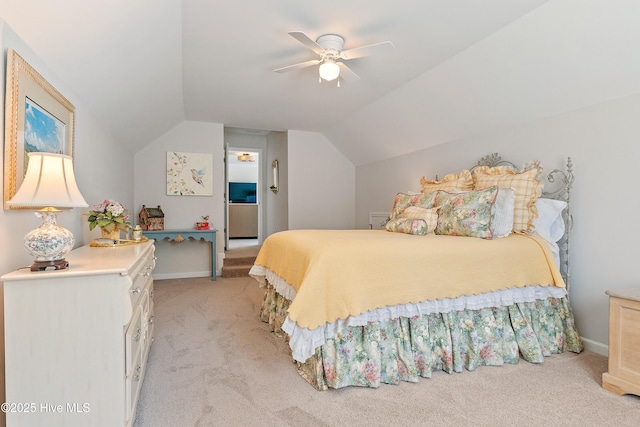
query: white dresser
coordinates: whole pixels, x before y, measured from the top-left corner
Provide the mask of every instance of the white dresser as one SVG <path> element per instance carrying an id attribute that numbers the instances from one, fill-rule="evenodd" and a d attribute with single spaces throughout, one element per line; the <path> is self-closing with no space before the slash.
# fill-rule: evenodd
<path id="1" fill-rule="evenodd" d="M 57 271 L 32 272 L 27 268 L 1 276 L 4 283 L 6 371 L 6 426 L 106 426 L 128 426 L 132 424 L 153 334 L 153 280 L 151 274 L 155 264 L 153 239 L 145 243 L 116 247 L 81 247 L 68 253 L 69 269 Z"/>

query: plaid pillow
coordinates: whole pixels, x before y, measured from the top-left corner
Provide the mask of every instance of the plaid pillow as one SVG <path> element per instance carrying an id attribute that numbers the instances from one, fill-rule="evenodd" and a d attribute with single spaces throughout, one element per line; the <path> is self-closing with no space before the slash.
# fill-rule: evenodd
<path id="1" fill-rule="evenodd" d="M 531 234 L 535 229 L 533 221 L 537 216 L 537 210 L 535 203 L 542 192 L 543 185 L 537 178 L 542 171 L 542 168 L 537 162 L 528 169 L 518 172 L 507 166 L 490 167 L 486 166 L 480 166 L 474 170 L 474 185 L 476 190 L 484 189 L 496 185 L 500 187 L 511 188 L 515 189 L 513 232 Z"/>
<path id="2" fill-rule="evenodd" d="M 428 180 L 423 176 L 420 181 L 422 188 L 421 193 L 428 193 L 439 190 L 450 192 L 456 192 L 469 191 L 473 189 L 473 178 L 469 170 L 464 170 L 457 174 L 448 174 L 441 180 Z"/>

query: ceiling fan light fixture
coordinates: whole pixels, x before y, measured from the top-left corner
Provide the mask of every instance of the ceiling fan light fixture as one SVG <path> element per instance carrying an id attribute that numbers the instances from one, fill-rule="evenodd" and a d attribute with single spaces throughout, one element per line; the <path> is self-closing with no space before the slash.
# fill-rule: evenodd
<path id="1" fill-rule="evenodd" d="M 340 69 L 338 65 L 334 60 L 327 59 L 319 66 L 319 74 L 321 78 L 327 81 L 331 81 L 339 77 Z"/>

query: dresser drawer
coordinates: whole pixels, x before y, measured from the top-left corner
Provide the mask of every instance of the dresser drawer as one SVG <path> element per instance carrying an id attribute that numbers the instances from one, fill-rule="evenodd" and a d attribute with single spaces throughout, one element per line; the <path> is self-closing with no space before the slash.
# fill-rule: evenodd
<path id="1" fill-rule="evenodd" d="M 125 333 L 125 373 L 129 373 L 134 360 L 141 348 L 145 349 L 149 336 L 149 309 L 150 305 L 149 290 L 144 288 L 139 299 L 139 304 L 135 309 L 130 323 Z"/>
<path id="2" fill-rule="evenodd" d="M 131 287 L 129 289 L 132 306 L 135 307 L 137 304 L 142 291 L 147 285 L 152 276 L 152 272 L 155 267 L 155 261 L 154 248 L 151 246 L 151 250 L 143 257 L 139 261 L 130 272 Z"/>
<path id="3" fill-rule="evenodd" d="M 131 369 L 134 367 L 135 361 L 139 356 L 140 350 L 143 347 L 144 341 L 143 318 L 140 306 L 135 310 L 130 324 L 125 333 L 125 373 L 127 376 L 131 373 Z"/>
<path id="4" fill-rule="evenodd" d="M 134 361 L 133 367 L 130 373 L 125 377 L 125 413 L 126 425 L 131 425 L 132 423 L 139 390 L 144 370 L 142 352 L 138 352 L 137 356 Z"/>

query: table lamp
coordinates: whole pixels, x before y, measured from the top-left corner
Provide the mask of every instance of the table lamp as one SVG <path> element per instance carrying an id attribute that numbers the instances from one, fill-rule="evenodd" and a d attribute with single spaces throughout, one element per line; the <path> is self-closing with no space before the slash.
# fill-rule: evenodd
<path id="1" fill-rule="evenodd" d="M 75 243 L 75 239 L 70 231 L 57 225 L 57 214 L 61 209 L 88 206 L 77 186 L 74 175 L 72 160 L 71 156 L 49 153 L 34 152 L 28 153 L 29 159 L 26 175 L 20 187 L 12 199 L 6 203 L 10 206 L 40 208 L 35 214 L 42 219 L 42 225 L 26 234 L 24 238 L 24 247 L 35 259 L 30 271 L 41 271 L 52 267 L 56 270 L 68 268 L 68 263 L 63 256 L 72 249 Z"/>

